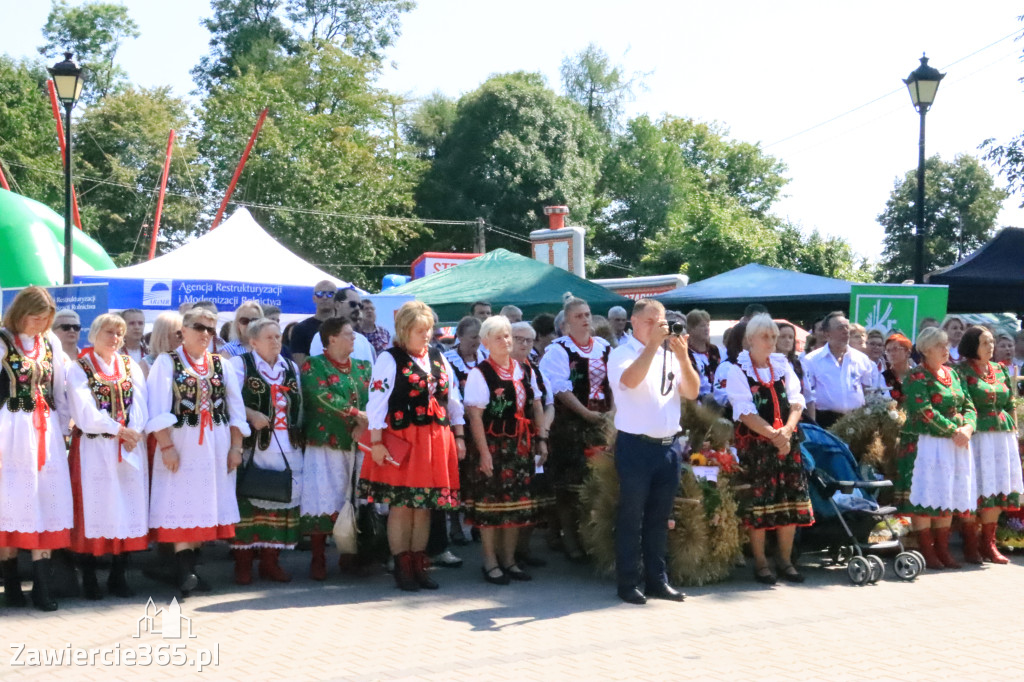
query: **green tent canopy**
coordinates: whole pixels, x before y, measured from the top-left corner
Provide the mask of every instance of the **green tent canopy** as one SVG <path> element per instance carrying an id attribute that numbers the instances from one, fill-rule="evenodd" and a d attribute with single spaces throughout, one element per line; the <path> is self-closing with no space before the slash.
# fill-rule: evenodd
<path id="1" fill-rule="evenodd" d="M 49 286 L 63 283 L 64 233 L 64 218 L 42 203 L 0 188 L 0 287 L 7 288 L 32 285 Z M 101 246 L 78 228 L 73 228 L 73 257 L 72 266 L 74 274 L 84 274 L 99 270 L 113 269 L 117 267 Z"/>
<path id="2" fill-rule="evenodd" d="M 562 297 L 567 292 L 588 301 L 594 314 L 606 314 L 609 308 L 616 305 L 631 306 L 629 299 L 559 268 L 501 249 L 498 249 L 459 265 L 389 290 L 388 295 L 410 295 L 432 307 L 442 322 L 454 322 L 468 314 L 472 303 L 479 300 L 490 302 L 496 313 L 503 305 L 515 305 L 523 311 L 524 319 L 528 320 L 543 312 L 555 313 L 562 309 Z"/>

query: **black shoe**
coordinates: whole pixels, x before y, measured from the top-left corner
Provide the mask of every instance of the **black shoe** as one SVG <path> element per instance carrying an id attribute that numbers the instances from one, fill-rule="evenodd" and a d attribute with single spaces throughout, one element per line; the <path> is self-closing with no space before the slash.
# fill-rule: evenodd
<path id="1" fill-rule="evenodd" d="M 629 604 L 642 605 L 647 603 L 647 599 L 643 593 L 636 587 L 618 587 L 618 595 L 621 600 Z"/>
<path id="2" fill-rule="evenodd" d="M 112 557 L 111 570 L 108 577 L 107 586 L 109 593 L 120 598 L 130 598 L 135 596 L 135 592 L 129 585 L 127 579 L 127 571 L 128 557 L 125 555 L 115 555 Z"/>
<path id="3" fill-rule="evenodd" d="M 799 584 L 805 582 L 805 576 L 798 571 L 793 565 L 788 565 L 790 566 L 783 567 L 780 574 L 780 577 L 787 582 Z"/>
<path id="4" fill-rule="evenodd" d="M 96 572 L 97 568 L 97 559 L 94 555 L 88 554 L 81 554 L 79 557 L 79 563 L 82 570 L 82 595 L 86 600 L 97 601 L 103 599 L 103 594 L 99 586 Z"/>
<path id="5" fill-rule="evenodd" d="M 684 601 L 687 595 L 673 588 L 666 583 L 660 583 L 652 586 L 648 586 L 645 592 L 647 598 L 659 599 L 678 602 Z"/>
<path id="6" fill-rule="evenodd" d="M 755 569 L 754 576 L 756 582 L 766 585 L 775 585 L 777 581 L 776 576 L 771 573 L 770 569 L 766 567 L 761 569 Z"/>
<path id="7" fill-rule="evenodd" d="M 533 580 L 531 576 L 516 564 L 506 567 L 502 567 L 502 570 L 511 580 L 524 582 Z"/>
<path id="8" fill-rule="evenodd" d="M 515 557 L 517 563 L 524 564 L 530 567 L 543 567 L 547 565 L 546 561 L 537 557 L 535 557 L 531 554 L 520 552 L 516 552 Z"/>
<path id="9" fill-rule="evenodd" d="M 176 564 L 177 568 L 176 575 L 176 585 L 180 591 L 186 595 L 197 588 L 199 584 L 199 580 L 194 571 L 195 559 L 194 550 L 186 549 L 175 553 Z"/>
<path id="10" fill-rule="evenodd" d="M 484 579 L 491 584 L 500 585 L 508 585 L 510 582 L 510 578 L 508 574 L 498 566 L 488 569 L 486 567 L 482 567 L 482 571 Z"/>
<path id="11" fill-rule="evenodd" d="M 51 597 L 50 587 L 50 583 L 52 575 L 52 568 L 50 564 L 50 559 L 40 559 L 33 562 L 33 586 L 31 592 L 31 599 L 34 606 L 39 610 L 47 612 L 57 611 L 58 607 L 58 603 Z"/>
<path id="12" fill-rule="evenodd" d="M 20 578 L 18 572 L 18 559 L 16 557 L 0 562 L 0 570 L 2 573 L 4 588 L 4 599 L 6 607 L 22 607 L 27 606 L 27 600 L 22 590 Z"/>

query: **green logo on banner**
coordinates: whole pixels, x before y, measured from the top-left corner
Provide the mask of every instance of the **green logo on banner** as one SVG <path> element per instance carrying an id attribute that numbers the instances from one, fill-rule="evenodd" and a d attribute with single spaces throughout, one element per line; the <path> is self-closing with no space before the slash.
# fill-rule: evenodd
<path id="1" fill-rule="evenodd" d="M 877 329 L 887 336 L 895 332 L 901 332 L 912 340 L 916 339 L 917 328 L 921 320 L 927 317 L 932 317 L 940 321 L 946 314 L 948 291 L 946 286 L 912 285 L 852 285 L 851 290 L 851 319 L 869 329 Z"/>

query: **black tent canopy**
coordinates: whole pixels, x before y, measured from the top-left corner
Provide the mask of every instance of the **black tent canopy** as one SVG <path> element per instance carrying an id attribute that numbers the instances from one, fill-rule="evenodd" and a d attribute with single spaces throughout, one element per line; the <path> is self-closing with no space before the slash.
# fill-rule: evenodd
<path id="1" fill-rule="evenodd" d="M 978 312 L 1005 311 L 1024 312 L 1024 228 L 1008 227 L 1003 229 L 978 250 L 953 265 L 934 271 L 925 277 L 928 284 L 945 285 L 949 286 L 949 300 L 948 307 L 951 312 Z"/>

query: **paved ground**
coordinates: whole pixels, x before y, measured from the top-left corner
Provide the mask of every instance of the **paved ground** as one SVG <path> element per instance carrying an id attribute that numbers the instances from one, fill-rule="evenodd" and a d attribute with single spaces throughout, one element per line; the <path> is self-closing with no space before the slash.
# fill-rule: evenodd
<path id="1" fill-rule="evenodd" d="M 442 590 L 408 596 L 397 592 L 387 575 L 360 580 L 333 575 L 322 585 L 306 578 L 307 553 L 295 553 L 284 563 L 297 578 L 292 584 L 237 587 L 230 583 L 230 564 L 224 547 L 205 548 L 205 572 L 218 589 L 212 594 L 190 598 L 182 607 L 182 616 L 190 618 L 194 639 L 169 639 L 148 632 L 133 638 L 150 593 L 159 607 L 167 607 L 171 590 L 139 575 L 133 577 L 141 596 L 134 600 L 108 599 L 98 604 L 68 599 L 55 614 L 0 608 L 0 679 L 162 679 L 195 675 L 195 666 L 157 665 L 160 655 L 196 658 L 204 648 L 220 656 L 198 679 L 230 680 L 311 679 L 381 680 L 738 679 L 922 679 L 1024 679 L 1024 666 L 1018 653 L 1024 627 L 1017 611 L 1024 577 L 1024 559 L 1016 557 L 1013 564 L 927 574 L 911 584 L 895 580 L 890 567 L 885 580 L 875 586 L 851 587 L 843 570 L 807 568 L 808 584 L 767 588 L 753 583 L 744 569 L 729 583 L 689 590 L 685 604 L 653 602 L 642 608 L 618 602 L 612 582 L 556 558 L 529 583 L 496 588 L 481 581 L 476 547 L 464 548 L 464 568 L 434 570 Z M 106 658 L 152 646 L 154 660 L 149 666 L 13 666 L 11 659 L 24 644 L 19 660 L 32 663 L 32 649 L 111 649 Z"/>

